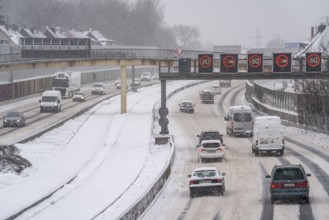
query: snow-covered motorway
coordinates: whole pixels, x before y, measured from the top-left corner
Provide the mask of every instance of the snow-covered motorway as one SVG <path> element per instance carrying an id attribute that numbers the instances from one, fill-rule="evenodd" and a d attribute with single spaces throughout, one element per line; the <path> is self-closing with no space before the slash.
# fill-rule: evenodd
<path id="1" fill-rule="evenodd" d="M 207 88 L 215 82 L 205 83 L 180 92 L 168 100 L 170 129 L 175 141 L 176 159 L 171 177 L 163 190 L 141 219 L 329 219 L 326 209 L 329 203 L 328 195 L 329 177 L 328 150 L 319 140 L 318 136 L 311 138 L 310 134 L 294 128 L 286 128 L 285 132 L 291 141 L 298 139 L 296 143 L 288 142 L 286 154 L 282 157 L 270 156 L 255 157 L 251 152 L 250 140 L 246 138 L 224 136 L 224 141 L 227 146 L 226 155 L 227 160 L 223 162 L 199 164 L 196 157 L 196 135 L 205 129 L 217 129 L 225 134 L 224 115 L 229 106 L 243 103 L 244 82 L 235 81 L 232 88 L 224 88 L 221 95 L 216 96 L 215 104 L 201 104 L 198 94 L 201 89 Z M 62 130 L 57 129 L 29 143 L 20 145 L 22 155 L 35 160 L 37 165 L 27 173 L 28 177 L 0 189 L 0 206 L 0 219 L 4 219 L 33 197 L 45 195 L 49 188 L 57 186 L 71 178 L 75 179 L 49 198 L 32 209 L 17 217 L 17 219 L 115 219 L 130 206 L 131 202 L 142 195 L 148 187 L 148 183 L 152 183 L 165 164 L 170 153 L 170 147 L 156 146 L 151 139 L 152 110 L 154 103 L 160 99 L 160 90 L 158 86 L 143 89 L 128 98 L 128 113 L 121 115 L 119 111 L 119 99 L 111 98 L 91 110 L 94 114 L 85 114 L 63 125 Z M 311 201 L 310 205 L 286 203 L 271 205 L 269 200 L 268 181 L 265 176 L 275 164 L 288 163 L 302 163 L 311 174 Z M 226 174 L 226 191 L 224 196 L 206 196 L 194 198 L 189 197 L 187 175 L 195 168 L 204 165 L 217 167 Z M 183 114 L 178 112 L 178 103 L 183 99 L 191 99 L 197 104 L 195 114 Z M 167 85 L 172 89 L 186 83 L 182 81 Z M 135 181 L 140 183 L 133 187 Z M 151 173 L 149 167 L 154 168 Z M 143 173 L 145 179 L 141 180 Z M 65 137 L 59 138 L 64 133 Z M 308 149 L 303 144 L 312 148 Z"/>
<path id="2" fill-rule="evenodd" d="M 251 141 L 245 137 L 229 137 L 226 133 L 224 114 L 230 106 L 244 104 L 244 82 L 234 81 L 232 88 L 222 90 L 222 94 L 216 97 L 215 105 L 201 104 L 197 93 L 206 85 L 191 88 L 178 94 L 168 101 L 170 126 L 174 138 L 177 153 L 172 175 L 162 192 L 158 195 L 157 199 L 143 215 L 140 219 L 146 220 L 153 219 L 161 220 L 170 219 L 234 219 L 263 219 L 301 219 L 305 220 L 316 219 L 324 220 L 329 218 L 327 210 L 329 202 L 329 162 L 328 139 L 326 135 L 320 135 L 289 127 L 285 127 L 286 142 L 287 148 L 284 156 L 255 156 L 251 151 Z M 264 177 L 270 173 L 274 165 L 287 163 L 302 164 L 307 171 L 313 175 L 310 179 L 310 204 L 303 204 L 284 202 L 270 205 L 269 180 Z M 224 196 L 202 196 L 190 199 L 187 176 L 195 168 L 201 166 L 215 166 L 221 171 L 226 173 L 226 191 Z M 197 162 L 197 152 L 196 147 L 197 139 L 196 135 L 202 130 L 216 129 L 224 134 L 224 142 L 227 146 L 226 151 L 226 162 L 206 163 L 201 164 Z M 179 113 L 177 106 L 181 99 L 190 99 L 196 103 L 196 109 L 194 114 L 183 114 Z"/>

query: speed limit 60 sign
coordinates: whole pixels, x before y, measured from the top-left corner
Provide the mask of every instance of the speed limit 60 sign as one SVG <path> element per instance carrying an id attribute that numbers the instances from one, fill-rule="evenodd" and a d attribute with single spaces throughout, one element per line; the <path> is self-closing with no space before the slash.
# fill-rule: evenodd
<path id="1" fill-rule="evenodd" d="M 213 54 L 199 54 L 198 57 L 198 63 L 199 73 L 213 73 Z"/>
<path id="2" fill-rule="evenodd" d="M 322 60 L 322 55 L 323 54 L 319 53 L 309 52 L 311 53 L 306 53 L 305 61 L 306 65 L 306 72 L 321 72 L 322 70 L 321 66 Z"/>
<path id="3" fill-rule="evenodd" d="M 291 53 L 274 53 L 273 56 L 273 72 L 284 73 L 289 73 L 292 71 L 291 58 Z"/>
<path id="4" fill-rule="evenodd" d="M 220 57 L 221 62 L 220 63 L 220 72 L 227 73 L 234 73 L 238 72 L 238 54 L 221 54 Z"/>
<path id="5" fill-rule="evenodd" d="M 262 73 L 263 71 L 263 54 L 248 54 L 248 73 Z"/>

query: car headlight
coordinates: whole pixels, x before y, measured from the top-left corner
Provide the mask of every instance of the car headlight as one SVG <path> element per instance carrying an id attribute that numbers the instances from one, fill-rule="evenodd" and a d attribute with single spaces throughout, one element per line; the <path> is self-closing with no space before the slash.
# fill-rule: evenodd
<path id="1" fill-rule="evenodd" d="M 54 102 L 54 106 L 57 106 L 59 104 L 55 103 Z"/>
<path id="2" fill-rule="evenodd" d="M 20 122 L 21 120 L 22 119 L 17 119 L 16 122 Z"/>

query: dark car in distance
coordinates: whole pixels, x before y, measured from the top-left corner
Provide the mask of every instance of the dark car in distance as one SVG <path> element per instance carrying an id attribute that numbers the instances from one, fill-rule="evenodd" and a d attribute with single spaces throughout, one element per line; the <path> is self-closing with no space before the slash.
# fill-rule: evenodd
<path id="1" fill-rule="evenodd" d="M 189 113 L 194 113 L 194 110 L 195 104 L 192 103 L 194 102 L 187 100 L 183 100 L 179 105 L 179 110 L 180 112 Z"/>
<path id="2" fill-rule="evenodd" d="M 73 95 L 72 100 L 75 102 L 82 102 L 86 101 L 86 96 L 84 92 L 80 91 L 77 92 Z"/>
<path id="3" fill-rule="evenodd" d="M 199 94 L 200 100 L 201 98 L 201 103 L 207 103 L 214 104 L 214 94 L 209 90 L 202 90 Z"/>
<path id="4" fill-rule="evenodd" d="M 271 180 L 270 186 L 271 202 L 273 204 L 278 200 L 294 200 L 298 199 L 299 201 L 304 200 L 304 202 L 308 204 L 310 202 L 309 197 L 309 183 L 308 178 L 311 174 L 306 173 L 302 165 L 298 164 L 299 165 L 276 165 L 273 167 L 271 175 L 266 175 L 266 178 L 270 178 Z"/>
<path id="5" fill-rule="evenodd" d="M 215 130 L 203 130 L 205 131 L 200 131 L 202 132 L 198 135 L 197 136 L 199 139 L 197 147 L 200 146 L 201 142 L 204 140 L 220 140 L 223 146 L 225 146 L 225 144 L 223 142 L 223 136 L 219 131 Z"/>
<path id="6" fill-rule="evenodd" d="M 16 127 L 21 127 L 25 126 L 25 117 L 23 113 L 21 112 L 10 112 L 3 116 L 3 127 L 7 127 L 11 126 Z"/>

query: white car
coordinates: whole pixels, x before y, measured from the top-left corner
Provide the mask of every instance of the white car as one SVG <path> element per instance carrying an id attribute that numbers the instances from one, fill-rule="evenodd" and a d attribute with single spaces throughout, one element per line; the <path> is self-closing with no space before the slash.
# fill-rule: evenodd
<path id="1" fill-rule="evenodd" d="M 202 162 L 205 159 L 216 159 L 221 160 L 225 159 L 225 148 L 222 144 L 220 140 L 205 140 L 201 141 L 200 145 L 197 145 L 198 151 L 198 162 Z"/>
<path id="2" fill-rule="evenodd" d="M 191 175 L 188 175 L 189 179 L 189 183 L 190 197 L 193 197 L 198 194 L 203 194 L 207 193 L 224 195 L 225 189 L 225 178 L 224 180 L 225 173 L 221 173 L 216 167 L 201 167 L 194 170 Z"/>
<path id="3" fill-rule="evenodd" d="M 152 77 L 151 73 L 149 72 L 142 72 L 141 77 L 141 81 L 151 81 Z"/>
<path id="4" fill-rule="evenodd" d="M 221 89 L 219 85 L 212 85 L 210 89 L 210 90 L 214 95 L 219 94 L 221 94 Z"/>

